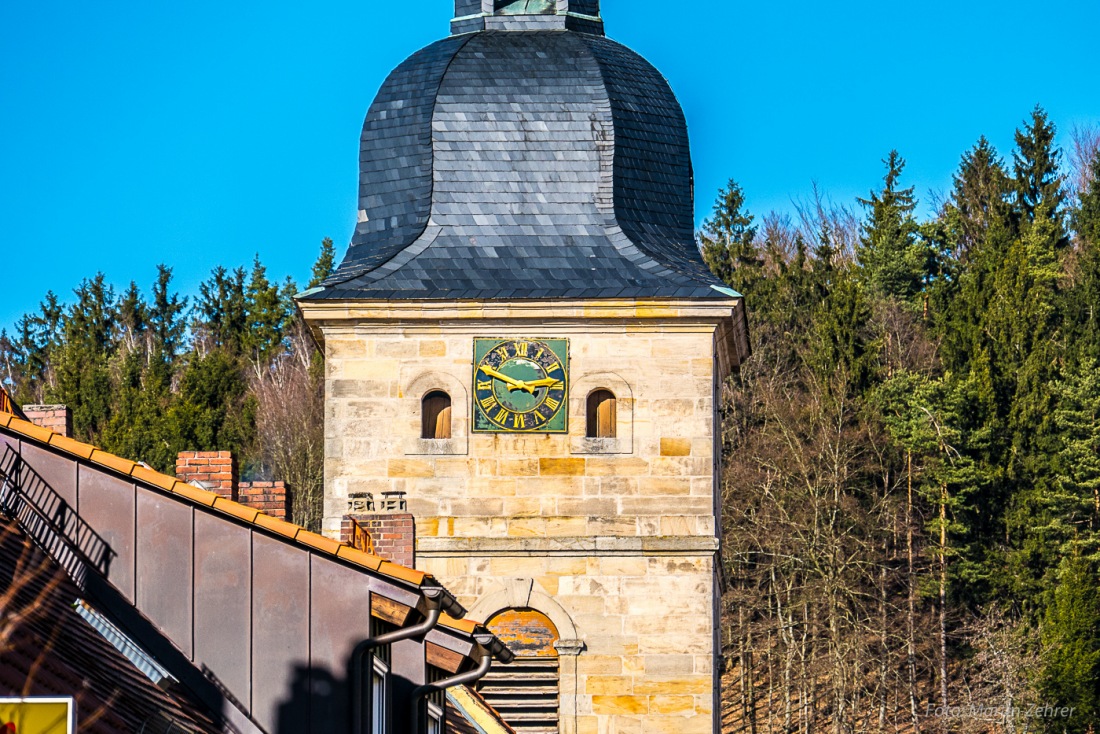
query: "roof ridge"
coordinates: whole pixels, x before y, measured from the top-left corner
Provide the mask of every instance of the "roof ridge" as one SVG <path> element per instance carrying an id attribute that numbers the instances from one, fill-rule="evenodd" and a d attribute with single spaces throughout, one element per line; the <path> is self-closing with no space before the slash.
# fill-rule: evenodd
<path id="1" fill-rule="evenodd" d="M 405 583 L 421 586 L 427 581 L 436 581 L 431 574 L 391 562 L 308 530 L 300 526 L 265 514 L 257 510 L 151 469 L 136 462 L 122 458 L 91 445 L 86 444 L 25 420 L 7 411 L 0 411 L 0 426 L 27 438 L 127 477 L 162 490 L 183 501 L 213 509 L 223 514 L 347 563 Z M 465 627 L 455 627 L 463 631 Z"/>

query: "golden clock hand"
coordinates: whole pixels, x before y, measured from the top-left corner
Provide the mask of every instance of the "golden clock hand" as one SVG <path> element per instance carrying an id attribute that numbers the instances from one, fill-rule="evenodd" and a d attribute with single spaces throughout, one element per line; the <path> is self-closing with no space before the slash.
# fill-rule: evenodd
<path id="1" fill-rule="evenodd" d="M 532 394 L 535 390 L 523 381 L 517 380 L 486 366 L 480 366 L 480 370 L 488 376 L 499 379 L 510 385 L 509 391 L 524 390 Z"/>
<path id="2" fill-rule="evenodd" d="M 525 381 L 525 385 L 532 388 L 547 387 L 553 387 L 562 383 L 563 381 L 550 377 L 531 381 Z"/>

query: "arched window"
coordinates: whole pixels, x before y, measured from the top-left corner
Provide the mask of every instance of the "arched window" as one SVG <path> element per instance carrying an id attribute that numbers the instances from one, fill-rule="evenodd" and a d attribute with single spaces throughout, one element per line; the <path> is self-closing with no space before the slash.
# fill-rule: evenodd
<path id="1" fill-rule="evenodd" d="M 451 397 L 444 391 L 433 391 L 425 395 L 422 401 L 422 430 L 421 437 L 425 439 L 450 439 L 452 435 L 451 428 Z"/>
<path id="2" fill-rule="evenodd" d="M 587 427 L 586 436 L 590 438 L 616 438 L 616 397 L 611 391 L 604 389 L 598 389 L 589 394 L 587 401 Z"/>
<path id="3" fill-rule="evenodd" d="M 559 705 L 559 666 L 558 653 L 554 645 L 559 639 L 558 631 L 550 619 L 536 610 L 525 608 L 504 610 L 487 622 L 487 627 L 516 654 L 513 664 L 491 669 L 479 686 L 479 691 L 486 700 L 518 734 L 535 734 L 541 732 L 558 731 Z"/>

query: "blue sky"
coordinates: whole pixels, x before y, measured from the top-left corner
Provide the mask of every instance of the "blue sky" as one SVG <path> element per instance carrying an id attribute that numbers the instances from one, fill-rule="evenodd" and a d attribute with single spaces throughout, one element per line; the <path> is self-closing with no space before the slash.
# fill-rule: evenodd
<path id="1" fill-rule="evenodd" d="M 257 252 L 275 275 L 305 280 L 322 236 L 346 244 L 355 219 L 358 137 L 364 114 L 387 73 L 414 50 L 448 33 L 451 0 L 333 0 L 317 3 L 245 0 L 173 2 L 38 0 L 0 4 L 0 274 L 0 326 L 9 326 L 51 289 L 67 298 L 79 280 L 102 270 L 119 288 L 132 280 L 147 288 L 160 261 L 174 268 L 179 288 L 190 295 L 215 265 L 246 265 Z M 1093 32 L 1100 24 L 1100 4 L 1093 0 L 1051 0 L 1044 4 L 1011 0 L 927 0 L 918 3 L 834 2 L 741 3 L 724 1 L 602 0 L 609 35 L 643 53 L 670 79 L 689 120 L 697 182 L 699 221 L 707 214 L 717 189 L 731 176 L 743 183 L 751 211 L 792 210 L 792 198 L 806 198 L 814 181 L 836 202 L 848 202 L 879 183 L 882 157 L 896 146 L 909 161 L 907 180 L 922 196 L 947 189 L 961 153 L 984 133 L 1007 155 L 1014 130 L 1037 102 L 1045 106 L 1064 134 L 1074 125 L 1100 124 L 1100 93 Z"/>

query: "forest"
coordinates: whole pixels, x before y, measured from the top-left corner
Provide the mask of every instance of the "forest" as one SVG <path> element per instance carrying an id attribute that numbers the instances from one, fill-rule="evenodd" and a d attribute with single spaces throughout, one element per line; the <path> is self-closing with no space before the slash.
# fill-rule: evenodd
<path id="1" fill-rule="evenodd" d="M 697 237 L 712 272 L 746 296 L 754 355 L 723 385 L 723 579 L 724 725 L 727 732 L 1092 732 L 1100 706 L 1100 290 L 1100 132 L 1076 129 L 1066 152 L 1057 148 L 1054 123 L 1037 107 L 1016 131 L 1014 150 L 1003 156 L 984 137 L 962 155 L 951 190 L 922 209 L 897 151 L 887 153 L 881 185 L 858 201 L 836 204 L 815 190 L 793 215 L 748 212 L 750 194 L 730 180 Z M 19 403 L 62 403 L 72 407 L 76 437 L 171 473 L 179 450 L 233 450 L 245 479 L 284 479 L 293 490 L 295 522 L 317 529 L 323 480 L 323 363 L 292 302 L 298 283 L 271 278 L 258 256 L 250 268 L 216 268 L 192 299 L 179 295 L 164 264 L 146 290 L 133 283 L 117 291 L 101 273 L 79 284 L 70 299 L 51 294 L 0 338 L 0 379 Z M 334 268 L 334 244 L 325 239 L 306 288 L 319 284 Z"/>
<path id="2" fill-rule="evenodd" d="M 300 525 L 319 530 L 323 482 L 323 362 L 314 342 L 298 316 L 293 297 L 300 287 L 290 278 L 273 283 L 258 255 L 250 269 L 216 267 L 192 301 L 174 290 L 171 267 L 161 265 L 147 294 L 134 282 L 118 293 L 101 272 L 79 284 L 70 303 L 49 292 L 37 311 L 23 316 L 12 333 L 0 332 L 0 380 L 18 404 L 64 403 L 72 410 L 74 436 L 118 455 L 133 458 L 172 475 L 179 451 L 234 451 L 243 480 L 284 480 L 291 491 L 291 515 Z M 307 287 L 319 285 L 334 268 L 334 243 L 324 239 Z"/>
<path id="3" fill-rule="evenodd" d="M 1100 710 L 1100 322 L 1100 161 L 1096 131 L 1076 130 L 1066 155 L 1055 146 L 1056 127 L 1038 107 L 1015 133 L 1015 148 L 1006 159 L 983 138 L 963 154 L 950 191 L 921 219 L 914 190 L 904 185 L 905 160 L 895 151 L 887 155 L 881 187 L 846 207 L 814 195 L 793 217 L 749 214 L 744 190 L 735 181 L 722 191 L 699 237 L 711 271 L 747 296 L 754 355 L 728 383 L 724 400 L 723 488 L 725 727 L 729 732 L 1092 732 Z"/>

